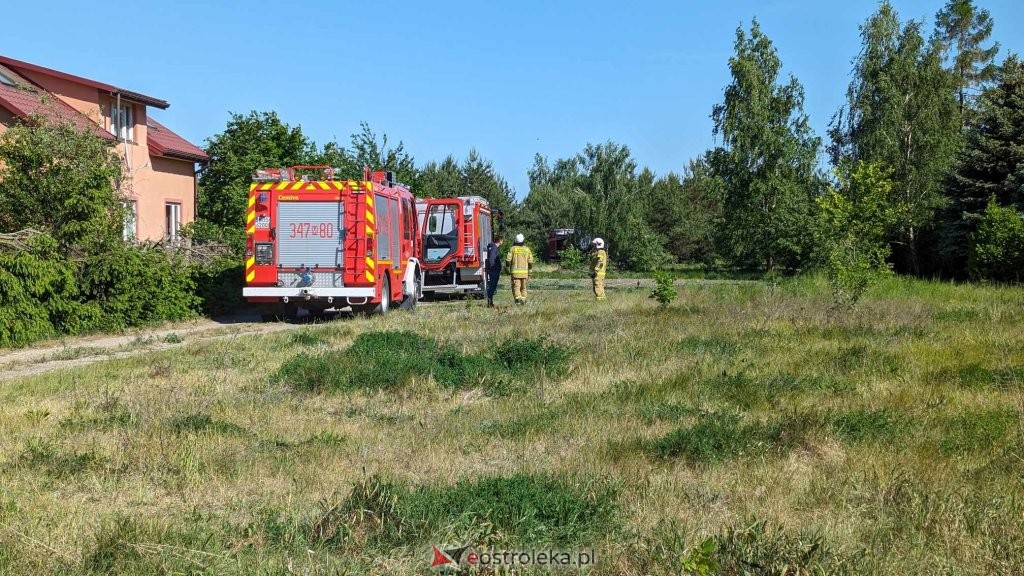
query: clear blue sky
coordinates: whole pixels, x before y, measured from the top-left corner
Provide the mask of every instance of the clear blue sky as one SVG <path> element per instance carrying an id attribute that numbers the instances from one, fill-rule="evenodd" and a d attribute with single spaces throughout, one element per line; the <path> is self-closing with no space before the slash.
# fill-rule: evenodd
<path id="1" fill-rule="evenodd" d="M 710 112 L 728 81 L 727 63 L 737 26 L 756 16 L 780 52 L 786 73 L 794 73 L 806 88 L 806 109 L 819 136 L 842 101 L 849 79 L 850 62 L 859 48 L 858 25 L 877 7 L 875 2 L 818 0 L 727 1 L 720 2 L 573 0 L 351 2 L 347 1 L 243 2 L 202 1 L 106 3 L 39 0 L 8 3 L 0 44 L 0 54 L 95 79 L 168 100 L 172 107 L 153 115 L 198 144 L 224 128 L 229 111 L 274 110 L 319 142 L 336 138 L 345 143 L 363 120 L 395 140 L 401 139 L 419 163 L 453 153 L 461 159 L 473 146 L 493 162 L 522 198 L 527 192 L 526 172 L 536 152 L 555 159 L 579 152 L 586 143 L 612 140 L 629 145 L 637 159 L 659 173 L 681 170 L 687 160 L 713 145 Z M 994 17 L 1001 54 L 1024 51 L 1024 4 L 1018 0 L 978 0 Z M 944 0 L 896 0 L 894 4 L 903 18 L 925 19 L 929 26 Z"/>

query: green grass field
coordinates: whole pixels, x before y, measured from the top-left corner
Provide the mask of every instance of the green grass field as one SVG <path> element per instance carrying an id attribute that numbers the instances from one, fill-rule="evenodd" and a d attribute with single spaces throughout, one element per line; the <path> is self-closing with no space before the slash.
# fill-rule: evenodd
<path id="1" fill-rule="evenodd" d="M 509 290 L 498 292 L 503 309 L 486 310 L 479 301 L 442 303 L 382 318 L 343 320 L 284 333 L 185 344 L 177 349 L 7 382 L 0 386 L 0 572 L 10 574 L 430 574 L 431 544 L 502 549 L 597 549 L 598 561 L 588 574 L 678 574 L 688 570 L 727 574 L 1008 574 L 1024 572 L 1024 391 L 1024 294 L 1018 289 L 964 286 L 895 279 L 879 287 L 856 312 L 831 314 L 827 285 L 807 277 L 778 283 L 688 283 L 673 306 L 661 311 L 644 290 L 614 290 L 600 306 L 584 291 L 534 290 L 527 308 L 508 307 Z"/>

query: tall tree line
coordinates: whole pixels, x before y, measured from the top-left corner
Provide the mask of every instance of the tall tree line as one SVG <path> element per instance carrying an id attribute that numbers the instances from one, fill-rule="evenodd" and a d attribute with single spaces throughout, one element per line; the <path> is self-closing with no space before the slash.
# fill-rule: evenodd
<path id="1" fill-rule="evenodd" d="M 571 157 L 550 159 L 537 154 L 528 173 L 529 188 L 520 200 L 494 165 L 474 148 L 462 159 L 452 155 L 418 164 L 404 148 L 362 124 L 346 145 L 331 141 L 320 147 L 271 112 L 232 116 L 224 132 L 207 140 L 212 161 L 200 185 L 200 215 L 213 230 L 240 230 L 248 177 L 256 167 L 309 163 L 328 164 L 358 173 L 364 165 L 393 170 L 421 197 L 485 196 L 503 214 L 510 231 L 522 231 L 533 244 L 542 244 L 551 228 L 576 228 L 580 238 L 604 236 L 614 261 L 627 268 L 650 269 L 675 261 L 760 270 L 803 270 L 829 259 L 836 260 L 835 246 L 823 246 L 816 230 L 835 216 L 822 213 L 822 197 L 828 206 L 870 206 L 873 214 L 885 214 L 885 223 L 867 222 L 865 214 L 850 214 L 845 220 L 882 234 L 890 264 L 899 272 L 926 275 L 1004 278 L 995 269 L 1012 265 L 1024 246 L 1015 225 L 1024 207 L 1024 67 L 1014 54 L 997 63 L 999 44 L 991 39 L 996 22 L 972 0 L 949 0 L 938 9 L 930 31 L 923 21 L 905 20 L 884 0 L 860 27 L 861 47 L 854 56 L 844 105 L 833 115 L 824 141 L 811 130 L 800 81 L 784 72 L 782 57 L 757 20 L 736 30 L 734 53 L 727 63 L 731 78 L 711 114 L 717 146 L 696 156 L 678 170 L 660 175 L 643 166 L 623 143 L 588 144 Z M 1005 251 L 992 248 L 993 241 L 1009 245 Z M 863 181 L 877 187 L 865 193 Z"/>
<path id="2" fill-rule="evenodd" d="M 398 180 L 409 185 L 419 197 L 450 197 L 466 195 L 484 196 L 497 210 L 510 211 L 514 208 L 515 195 L 503 177 L 497 173 L 491 162 L 472 149 L 463 163 L 450 156 L 439 162 L 429 162 L 421 167 L 406 150 L 403 142 L 392 143 L 387 134 L 377 134 L 367 123 L 361 123 L 358 131 L 352 134 L 347 145 L 332 140 L 320 146 L 303 133 L 301 127 L 289 125 L 274 112 L 253 111 L 247 114 L 232 113 L 223 131 L 207 139 L 206 148 L 211 160 L 208 168 L 202 173 L 199 184 L 198 219 L 189 232 L 198 240 L 218 240 L 241 246 L 244 212 L 252 175 L 256 169 L 302 165 L 324 165 L 338 168 L 343 177 L 355 177 L 362 174 L 364 165 L 376 170 L 393 170 Z"/>

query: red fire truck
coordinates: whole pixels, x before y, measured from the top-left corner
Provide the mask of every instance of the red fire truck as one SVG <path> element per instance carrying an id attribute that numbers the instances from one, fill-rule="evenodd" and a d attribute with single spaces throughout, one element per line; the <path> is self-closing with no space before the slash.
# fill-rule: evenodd
<path id="1" fill-rule="evenodd" d="M 486 286 L 486 275 L 484 269 L 487 245 L 492 241 L 491 211 L 487 200 L 477 195 L 455 198 L 418 200 L 417 205 L 418 222 L 423 234 L 421 265 L 424 272 L 423 293 L 484 293 Z"/>
<path id="2" fill-rule="evenodd" d="M 284 317 L 294 317 L 302 307 L 311 313 L 350 306 L 353 311 L 385 313 L 397 302 L 404 308 L 414 308 L 421 294 L 422 276 L 419 261 L 421 238 L 417 230 L 415 198 L 407 187 L 396 182 L 393 173 L 365 170 L 361 181 L 336 178 L 338 169 L 325 166 L 296 166 L 291 168 L 258 170 L 250 187 L 246 219 L 245 283 L 242 294 L 250 303 L 282 305 Z"/>

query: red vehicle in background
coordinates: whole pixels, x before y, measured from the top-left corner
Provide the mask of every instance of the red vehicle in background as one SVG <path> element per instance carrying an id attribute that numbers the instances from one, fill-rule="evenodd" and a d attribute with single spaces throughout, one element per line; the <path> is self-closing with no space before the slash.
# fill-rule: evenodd
<path id="1" fill-rule="evenodd" d="M 417 211 L 419 227 L 422 232 L 422 255 L 420 261 L 424 272 L 423 293 L 462 293 L 483 294 L 486 289 L 486 275 L 484 269 L 487 245 L 492 241 L 491 209 L 487 200 L 479 196 L 467 196 L 455 198 L 418 200 Z"/>
<path id="2" fill-rule="evenodd" d="M 296 166 L 291 168 L 258 170 L 250 187 L 246 218 L 245 282 L 242 295 L 251 303 L 276 306 L 286 318 L 296 316 L 300 307 L 314 313 L 348 306 L 355 312 L 387 313 L 394 304 L 413 309 L 421 296 L 422 274 L 420 263 L 421 237 L 417 229 L 415 197 L 406 186 L 396 182 L 393 173 L 364 169 L 363 180 L 340 179 L 338 169 L 325 166 Z"/>

